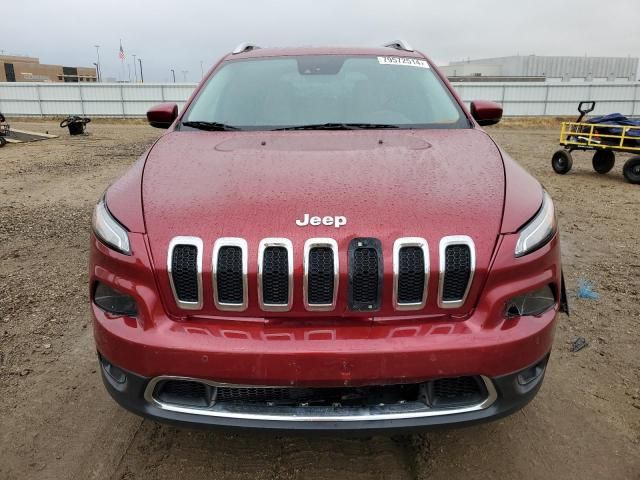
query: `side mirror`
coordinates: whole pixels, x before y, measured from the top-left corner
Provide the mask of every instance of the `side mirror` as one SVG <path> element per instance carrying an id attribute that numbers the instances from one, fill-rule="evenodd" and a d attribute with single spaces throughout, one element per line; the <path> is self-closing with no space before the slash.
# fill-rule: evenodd
<path id="1" fill-rule="evenodd" d="M 501 120 L 503 112 L 502 106 L 494 102 L 481 100 L 477 100 L 472 102 L 471 103 L 471 114 L 480 126 L 487 126 L 496 124 Z"/>
<path id="2" fill-rule="evenodd" d="M 154 106 L 147 111 L 147 118 L 149 123 L 152 127 L 165 129 L 169 128 L 178 116 L 178 106 L 174 103 L 162 103 Z"/>

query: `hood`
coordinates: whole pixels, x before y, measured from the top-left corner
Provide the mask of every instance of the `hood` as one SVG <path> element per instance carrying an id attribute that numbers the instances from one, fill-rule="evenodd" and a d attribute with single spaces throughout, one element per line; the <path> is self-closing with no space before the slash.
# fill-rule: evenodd
<path id="1" fill-rule="evenodd" d="M 174 314 L 223 315 L 212 306 L 211 263 L 214 241 L 221 237 L 240 237 L 248 242 L 249 292 L 249 309 L 233 315 L 263 317 L 268 315 L 258 309 L 256 277 L 258 243 L 265 237 L 283 237 L 292 240 L 294 255 L 294 303 L 291 311 L 277 316 L 307 315 L 302 300 L 302 253 L 305 240 L 314 237 L 329 237 L 337 240 L 341 270 L 338 306 L 330 315 L 351 315 L 346 306 L 347 284 L 347 252 L 350 240 L 357 237 L 373 237 L 381 241 L 384 269 L 382 308 L 375 316 L 395 315 L 391 301 L 393 241 L 400 237 L 425 237 L 429 245 L 431 272 L 427 305 L 419 314 L 441 314 L 436 302 L 438 245 L 442 236 L 467 235 L 474 240 L 476 252 L 476 273 L 463 311 L 472 308 L 484 279 L 500 228 L 505 187 L 503 163 L 498 149 L 485 132 L 474 129 L 446 130 L 243 132 L 171 132 L 160 139 L 148 155 L 143 178 L 143 208 L 151 252 L 167 309 Z M 169 242 L 175 236 L 196 236 L 204 240 L 203 284 L 204 308 L 199 312 L 178 311 L 173 302 L 166 267 Z M 298 226 L 295 220 L 304 220 L 305 214 L 312 216 L 346 217 L 346 224 L 338 228 L 334 225 Z"/>

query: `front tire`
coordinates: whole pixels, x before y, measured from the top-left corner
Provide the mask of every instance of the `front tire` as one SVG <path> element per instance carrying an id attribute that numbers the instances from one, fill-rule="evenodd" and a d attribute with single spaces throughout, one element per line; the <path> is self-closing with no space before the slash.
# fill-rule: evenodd
<path id="1" fill-rule="evenodd" d="M 566 174 L 571 170 L 572 166 L 572 157 L 570 152 L 564 149 L 562 149 L 555 152 L 552 157 L 552 167 L 554 171 L 558 174 Z"/>
<path id="2" fill-rule="evenodd" d="M 610 150 L 599 150 L 594 153 L 592 160 L 592 164 L 593 168 L 597 173 L 601 174 L 605 174 L 609 172 L 614 167 L 615 161 L 615 153 Z"/>
<path id="3" fill-rule="evenodd" d="M 5 138 L 0 136 L 0 148 L 4 147 L 8 142 L 7 141 Z"/>
<path id="4" fill-rule="evenodd" d="M 629 183 L 636 184 L 640 184 L 640 156 L 636 156 L 629 159 L 624 165 L 623 170 L 623 174 L 625 178 Z"/>

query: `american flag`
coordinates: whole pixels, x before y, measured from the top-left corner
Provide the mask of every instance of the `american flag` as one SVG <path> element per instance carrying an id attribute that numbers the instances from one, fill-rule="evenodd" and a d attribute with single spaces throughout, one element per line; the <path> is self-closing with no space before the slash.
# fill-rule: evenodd
<path id="1" fill-rule="evenodd" d="M 122 44 L 120 41 L 119 57 L 121 61 L 124 61 L 125 59 L 125 53 L 122 46 Z"/>

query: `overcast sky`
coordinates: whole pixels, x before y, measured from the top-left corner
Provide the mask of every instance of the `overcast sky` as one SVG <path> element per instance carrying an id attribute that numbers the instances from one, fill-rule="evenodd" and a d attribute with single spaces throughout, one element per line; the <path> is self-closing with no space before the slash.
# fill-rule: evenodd
<path id="1" fill-rule="evenodd" d="M 441 64 L 454 60 L 518 54 L 616 56 L 640 56 L 640 0 L 371 0 L 105 0 L 2 0 L 0 48 L 6 54 L 24 54 L 39 57 L 41 62 L 74 66 L 89 66 L 96 61 L 96 44 L 100 45 L 100 55 L 105 77 L 129 76 L 127 66 L 122 70 L 118 55 L 120 38 L 126 54 L 126 63 L 131 64 L 133 53 L 143 60 L 145 81 L 170 81 L 170 68 L 175 69 L 178 82 L 184 78 L 184 70 L 188 81 L 201 80 L 201 60 L 206 70 L 214 61 L 243 41 L 253 41 L 265 46 L 327 45 L 376 45 L 388 40 L 403 38 Z"/>

